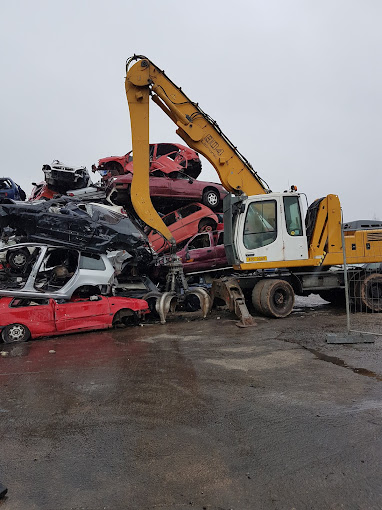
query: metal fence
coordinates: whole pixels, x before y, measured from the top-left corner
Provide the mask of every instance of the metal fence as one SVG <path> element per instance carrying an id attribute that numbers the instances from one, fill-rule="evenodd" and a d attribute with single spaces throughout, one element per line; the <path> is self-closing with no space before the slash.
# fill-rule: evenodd
<path id="1" fill-rule="evenodd" d="M 344 276 L 347 322 L 347 334 L 351 336 L 362 335 L 382 336 L 382 249 L 374 248 L 381 243 L 380 234 L 374 234 L 371 228 L 369 233 L 366 234 L 367 238 L 367 245 L 372 247 L 375 261 L 359 265 L 351 265 L 347 263 L 350 255 L 344 251 Z M 342 244 L 345 250 L 344 230 L 342 230 Z"/>

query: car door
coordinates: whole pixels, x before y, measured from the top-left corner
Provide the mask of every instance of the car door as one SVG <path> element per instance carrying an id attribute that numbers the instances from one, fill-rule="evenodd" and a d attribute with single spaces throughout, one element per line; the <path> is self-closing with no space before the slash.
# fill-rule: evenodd
<path id="1" fill-rule="evenodd" d="M 102 296 L 97 296 L 98 300 L 87 299 L 75 300 L 67 302 L 56 302 L 55 309 L 55 313 L 56 327 L 59 332 L 80 330 L 101 329 L 109 327 L 112 321 L 108 299 Z"/>
<path id="2" fill-rule="evenodd" d="M 171 196 L 176 199 L 193 200 L 199 200 L 201 197 L 201 192 L 199 189 L 198 183 L 192 179 L 184 173 L 179 171 L 175 171 L 170 173 L 168 177 L 171 187 Z"/>
<path id="3" fill-rule="evenodd" d="M 171 184 L 170 180 L 165 173 L 160 170 L 155 170 L 150 173 L 149 183 L 150 191 L 150 195 L 153 197 L 171 197 Z"/>
<path id="4" fill-rule="evenodd" d="M 179 242 L 190 238 L 197 233 L 201 206 L 197 204 L 190 204 L 186 206 L 179 209 L 177 213 L 179 217 L 176 227 L 174 225 L 172 232 L 175 239 Z"/>
<path id="5" fill-rule="evenodd" d="M 208 232 L 198 234 L 191 239 L 186 247 L 185 256 L 182 261 L 184 264 L 186 272 L 213 269 L 216 265 L 216 261 L 215 248 L 213 242 L 212 233 Z"/>
<path id="6" fill-rule="evenodd" d="M 14 298 L 9 305 L 9 315 L 7 319 L 9 323 L 20 323 L 28 327 L 33 338 L 40 336 L 47 335 L 55 333 L 54 308 L 54 299 L 19 298 Z"/>
<path id="7" fill-rule="evenodd" d="M 216 267 L 217 268 L 228 266 L 228 263 L 225 250 L 224 241 L 224 231 L 220 231 L 213 234 L 218 237 L 217 238 L 215 247 Z"/>

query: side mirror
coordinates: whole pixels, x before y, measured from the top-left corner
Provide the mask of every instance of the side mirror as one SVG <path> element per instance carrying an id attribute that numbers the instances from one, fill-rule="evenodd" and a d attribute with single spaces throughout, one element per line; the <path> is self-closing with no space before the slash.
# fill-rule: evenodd
<path id="1" fill-rule="evenodd" d="M 186 247 L 185 260 L 189 261 L 187 260 L 190 260 L 191 256 L 190 258 L 190 255 L 188 246 Z"/>
<path id="2" fill-rule="evenodd" d="M 189 178 L 188 181 L 191 185 L 194 181 L 192 178 Z"/>

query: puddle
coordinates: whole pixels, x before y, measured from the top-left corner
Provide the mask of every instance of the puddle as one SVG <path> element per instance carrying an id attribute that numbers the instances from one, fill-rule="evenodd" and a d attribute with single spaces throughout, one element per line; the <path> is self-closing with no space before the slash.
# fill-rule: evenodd
<path id="1" fill-rule="evenodd" d="M 304 349 L 310 352 L 315 355 L 318 359 L 346 368 L 354 372 L 354 373 L 378 380 L 378 381 L 382 381 L 382 376 L 371 371 L 366 369 L 362 368 L 353 367 L 349 365 L 343 360 L 337 357 L 327 355 L 317 350 L 303 346 Z"/>
<path id="2" fill-rule="evenodd" d="M 30 347 L 30 343 L 28 342 L 21 342 L 23 343 L 6 344 L 2 344 L 0 348 L 1 352 L 7 354 L 2 354 L 2 357 L 6 358 L 7 357 L 18 357 L 27 356 L 29 352 Z"/>

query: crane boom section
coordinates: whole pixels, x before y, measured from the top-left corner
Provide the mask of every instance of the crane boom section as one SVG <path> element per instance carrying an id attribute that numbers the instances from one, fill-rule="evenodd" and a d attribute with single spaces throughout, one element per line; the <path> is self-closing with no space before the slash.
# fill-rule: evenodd
<path id="1" fill-rule="evenodd" d="M 132 57 L 139 60 L 127 71 L 126 80 L 126 89 L 135 88 L 135 98 L 139 92 L 149 91 L 153 99 L 178 127 L 177 134 L 192 148 L 204 156 L 215 168 L 224 187 L 230 192 L 236 194 L 256 195 L 270 192 L 268 186 L 259 176 L 248 161 L 237 149 L 223 133 L 216 122 L 203 112 L 197 103 L 192 102 L 179 87 L 174 84 L 158 67 L 145 57 Z M 140 118 L 141 125 L 149 122 L 148 115 Z M 136 153 L 133 147 L 134 161 L 134 168 L 136 168 Z M 132 131 L 139 129 L 135 123 Z M 130 100 L 128 95 L 129 106 Z"/>

